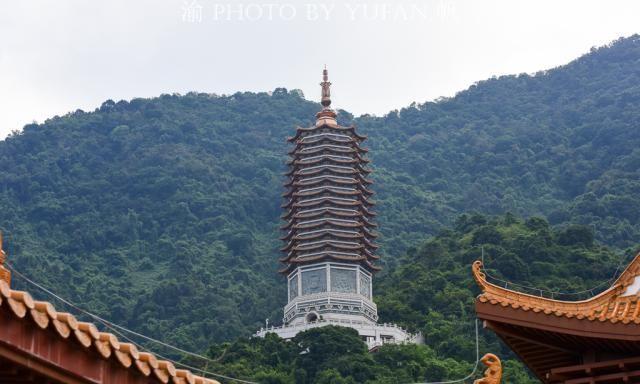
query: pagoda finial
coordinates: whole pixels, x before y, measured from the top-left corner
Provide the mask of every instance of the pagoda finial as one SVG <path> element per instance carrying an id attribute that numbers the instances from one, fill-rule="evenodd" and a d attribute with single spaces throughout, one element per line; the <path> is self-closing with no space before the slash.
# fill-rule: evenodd
<path id="1" fill-rule="evenodd" d="M 325 124 L 331 126 L 338 126 L 336 119 L 337 114 L 334 110 L 330 108 L 331 103 L 330 92 L 330 88 L 331 84 L 328 80 L 328 71 L 325 64 L 323 71 L 323 80 L 320 84 L 322 88 L 321 99 L 322 109 L 316 115 L 316 126 Z"/>
<path id="2" fill-rule="evenodd" d="M 331 103 L 330 94 L 330 88 L 331 84 L 328 80 L 328 71 L 325 64 L 323 71 L 323 80 L 320 84 L 322 88 L 321 99 L 321 104 L 323 105 L 323 109 L 328 109 Z"/>
<path id="3" fill-rule="evenodd" d="M 6 258 L 6 253 L 3 248 L 3 241 L 2 232 L 0 232 L 0 280 L 4 280 L 8 285 L 10 285 L 11 277 L 11 273 L 4 265 Z"/>

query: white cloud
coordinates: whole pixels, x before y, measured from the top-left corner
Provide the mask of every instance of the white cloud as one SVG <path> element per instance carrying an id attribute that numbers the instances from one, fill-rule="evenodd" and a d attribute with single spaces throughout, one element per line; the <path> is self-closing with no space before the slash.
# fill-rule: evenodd
<path id="1" fill-rule="evenodd" d="M 39 121 L 77 109 L 92 110 L 103 101 L 155 96 L 164 93 L 196 91 L 230 94 L 238 90 L 263 91 L 281 87 L 302 89 L 308 98 L 317 99 L 322 66 L 326 63 L 330 71 L 335 105 L 357 114 L 368 113 L 383 114 L 392 109 L 453 94 L 474 82 L 495 75 L 535 71 L 563 64 L 597 46 L 640 31 L 637 19 L 640 1 L 466 0 L 392 1 L 245 1 L 177 0 L 165 2 L 120 0 L 97 2 L 71 1 L 12 1 L 0 3 L 0 137 L 34 120 Z M 185 18 L 185 6 L 202 5 L 202 17 Z M 318 11 L 330 10 L 327 17 L 310 17 L 308 3 Z M 295 17 L 290 17 L 292 7 L 296 9 Z"/>

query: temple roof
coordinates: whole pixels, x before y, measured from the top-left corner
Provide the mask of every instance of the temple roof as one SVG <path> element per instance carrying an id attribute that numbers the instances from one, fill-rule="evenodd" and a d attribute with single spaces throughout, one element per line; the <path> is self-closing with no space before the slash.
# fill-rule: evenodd
<path id="1" fill-rule="evenodd" d="M 59 362 L 60 357 L 55 352 L 58 345 L 64 346 L 67 354 L 72 353 L 80 360 L 76 361 L 77 368 L 71 368 L 72 373 L 81 376 L 87 372 L 87 366 L 94 368 L 111 366 L 126 370 L 134 377 L 144 378 L 144 383 L 207 384 L 221 384 L 217 381 L 194 375 L 190 370 L 176 369 L 172 362 L 158 358 L 152 353 L 140 350 L 133 344 L 120 341 L 114 334 L 99 331 L 95 324 L 78 320 L 70 313 L 57 311 L 51 302 L 34 300 L 28 292 L 10 289 L 10 274 L 3 264 L 5 257 L 0 236 L 0 345 L 8 344 L 22 355 L 28 355 L 27 359 L 37 372 L 37 364 L 45 366 L 55 363 L 62 369 L 70 369 L 64 365 L 70 361 Z M 52 338 L 47 344 L 47 348 L 34 348 L 29 335 L 42 342 L 45 338 Z M 92 382 L 112 382 L 113 376 L 105 377 Z M 39 336 L 35 335 L 39 332 L 43 333 Z M 99 365 L 102 361 L 107 365 Z M 89 359 L 94 363 L 88 364 Z"/>
<path id="2" fill-rule="evenodd" d="M 580 301 L 565 301 L 546 298 L 519 292 L 501 287 L 489 282 L 482 270 L 482 264 L 479 260 L 474 263 L 472 268 L 474 277 L 483 292 L 477 299 L 479 302 L 506 307 L 526 312 L 542 313 L 549 316 L 571 318 L 595 322 L 604 322 L 630 324 L 628 323 L 640 324 L 640 305 L 639 301 L 640 285 L 640 254 L 638 254 L 613 284 L 605 291 L 589 299 Z M 640 327 L 637 332 L 640 340 Z"/>
<path id="3" fill-rule="evenodd" d="M 174 383 L 211 384 L 219 384 L 218 381 L 198 376 L 187 370 L 177 369 L 171 362 L 160 359 L 151 353 L 143 351 L 139 351 L 135 345 L 121 341 L 112 333 L 102 332 L 92 323 L 78 321 L 72 314 L 64 312 L 58 312 L 51 303 L 44 301 L 35 301 L 28 292 L 12 290 L 4 280 L 0 280 L 0 308 L 9 311 L 23 322 L 27 322 L 43 330 L 49 329 L 57 334 L 61 340 L 80 350 L 91 350 L 95 352 L 98 359 L 112 360 L 124 368 L 133 370 L 142 375 L 155 379 L 149 382 Z"/>
<path id="4" fill-rule="evenodd" d="M 632 371 L 638 363 L 627 359 L 640 356 L 640 253 L 610 287 L 603 292 L 587 300 L 571 301 L 558 300 L 536 296 L 501 287 L 488 281 L 480 261 L 476 261 L 472 266 L 473 275 L 482 292 L 476 299 L 475 310 L 485 327 L 495 332 L 544 384 L 566 383 L 600 383 L 637 382 L 628 380 L 640 378 L 640 371 Z M 631 371 L 639 374 L 630 376 Z"/>

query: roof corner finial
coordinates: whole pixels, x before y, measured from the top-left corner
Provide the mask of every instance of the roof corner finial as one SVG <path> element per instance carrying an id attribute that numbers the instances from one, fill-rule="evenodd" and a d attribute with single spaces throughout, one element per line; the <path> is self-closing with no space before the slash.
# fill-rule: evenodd
<path id="1" fill-rule="evenodd" d="M 487 353 L 480 360 L 487 368 L 484 372 L 484 376 L 481 378 L 474 381 L 474 384 L 500 384 L 502 379 L 502 365 L 500 359 L 495 355 L 491 353 Z"/>
<path id="2" fill-rule="evenodd" d="M 4 265 L 4 263 L 6 259 L 6 254 L 3 248 L 3 235 L 1 230 L 0 233 L 0 266 Z"/>
<path id="3" fill-rule="evenodd" d="M 331 84 L 328 80 L 328 71 L 325 64 L 323 71 L 323 80 L 320 84 L 322 88 L 321 99 L 321 104 L 323 105 L 323 109 L 328 109 L 331 104 L 330 93 L 330 88 Z"/>
<path id="4" fill-rule="evenodd" d="M 10 285 L 11 279 L 11 273 L 4 265 L 4 264 L 6 260 L 6 253 L 3 248 L 3 238 L 1 230 L 0 233 L 0 280 L 6 281 L 7 285 Z"/>

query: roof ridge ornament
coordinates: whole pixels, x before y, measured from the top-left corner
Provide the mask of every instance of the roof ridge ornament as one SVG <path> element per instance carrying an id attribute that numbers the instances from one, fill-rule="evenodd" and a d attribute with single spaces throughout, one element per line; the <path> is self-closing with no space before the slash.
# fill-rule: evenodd
<path id="1" fill-rule="evenodd" d="M 502 377 L 502 365 L 500 359 L 496 355 L 491 353 L 487 353 L 480 360 L 487 368 L 484 372 L 483 377 L 474 381 L 474 384 L 500 384 Z"/>
<path id="2" fill-rule="evenodd" d="M 1 280 L 5 281 L 10 287 L 11 277 L 11 273 L 4 265 L 7 255 L 3 248 L 3 236 L 1 230 L 0 232 L 0 280 Z"/>

